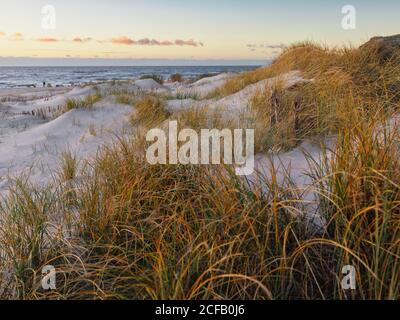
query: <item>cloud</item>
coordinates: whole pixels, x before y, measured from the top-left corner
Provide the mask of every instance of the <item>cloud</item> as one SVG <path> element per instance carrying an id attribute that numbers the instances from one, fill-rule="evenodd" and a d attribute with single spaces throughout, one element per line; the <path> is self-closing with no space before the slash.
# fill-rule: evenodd
<path id="1" fill-rule="evenodd" d="M 36 41 L 46 43 L 50 43 L 59 42 L 59 40 L 55 38 L 47 37 L 43 37 L 45 38 L 40 38 L 36 39 Z"/>
<path id="2" fill-rule="evenodd" d="M 22 41 L 23 39 L 23 34 L 19 32 L 16 32 L 18 33 L 14 33 L 11 37 L 11 40 L 14 41 Z"/>
<path id="3" fill-rule="evenodd" d="M 171 41 L 167 40 L 163 41 L 160 43 L 160 45 L 165 46 L 171 46 L 175 44 Z"/>
<path id="4" fill-rule="evenodd" d="M 245 45 L 250 49 L 251 52 L 260 52 L 260 50 L 262 54 L 270 54 L 270 51 L 269 53 L 267 52 L 272 50 L 273 55 L 274 54 L 276 54 L 283 50 L 285 47 L 286 49 L 286 45 L 282 44 L 271 44 L 265 43 L 267 44 L 249 44 Z"/>
<path id="5" fill-rule="evenodd" d="M 283 44 L 251 44 L 247 44 L 247 47 L 252 48 L 257 48 L 274 49 L 283 49 L 287 46 Z"/>
<path id="6" fill-rule="evenodd" d="M 130 45 L 134 45 L 136 42 L 133 40 L 127 37 L 118 37 L 120 38 L 115 38 L 111 39 L 111 43 L 116 44 Z"/>
<path id="7" fill-rule="evenodd" d="M 197 47 L 199 44 L 192 39 L 188 40 L 183 40 L 177 39 L 179 40 L 175 40 L 175 45 L 182 46 L 192 46 Z"/>
<path id="8" fill-rule="evenodd" d="M 2 32 L 0 32 L 0 37 L 2 37 L 6 36 L 6 33 Z"/>
<path id="9" fill-rule="evenodd" d="M 75 38 L 71 41 L 78 43 L 85 43 L 93 40 L 91 39 L 93 38 L 88 37 L 84 38 L 78 37 Z"/>
<path id="10" fill-rule="evenodd" d="M 260 46 L 262 46 L 262 48 L 271 49 L 283 49 L 287 46 L 283 44 L 265 44 Z"/>
<path id="11" fill-rule="evenodd" d="M 178 39 L 174 41 L 166 40 L 162 41 L 154 39 L 146 38 L 135 40 L 125 36 L 122 37 L 114 38 L 109 41 L 114 44 L 119 44 L 133 46 L 131 45 L 146 46 L 174 46 L 172 45 L 180 46 L 194 46 L 192 47 L 204 46 L 204 43 L 194 41 L 193 39 L 187 40 Z M 99 43 L 103 43 L 107 41 L 98 41 Z"/>
<path id="12" fill-rule="evenodd" d="M 126 36 L 115 37 L 108 40 L 96 40 L 90 37 L 83 37 L 77 36 L 71 40 L 59 39 L 51 37 L 43 37 L 35 39 L 35 41 L 45 43 L 69 42 L 71 41 L 75 43 L 86 43 L 92 41 L 97 41 L 97 43 L 108 43 L 120 45 L 133 46 L 133 45 L 138 46 L 181 46 L 204 47 L 204 42 L 198 42 L 192 39 L 186 40 L 182 39 L 170 40 L 160 40 L 148 38 L 144 38 L 137 40 L 131 38 Z M 15 33 L 10 36 L 10 40 L 15 41 L 21 41 L 24 39 L 22 33 Z M 0 32 L 0 37 L 5 36 L 6 33 Z"/>
<path id="13" fill-rule="evenodd" d="M 150 40 L 149 38 L 143 38 L 145 39 L 141 39 L 136 42 L 135 43 L 135 44 L 140 45 L 148 46 L 149 45 L 160 45 L 160 42 L 154 39 Z"/>

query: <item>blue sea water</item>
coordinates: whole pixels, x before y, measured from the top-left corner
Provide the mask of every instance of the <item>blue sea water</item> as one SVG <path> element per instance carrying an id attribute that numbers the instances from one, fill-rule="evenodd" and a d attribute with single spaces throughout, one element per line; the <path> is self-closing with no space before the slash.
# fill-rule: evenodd
<path id="1" fill-rule="evenodd" d="M 43 82 L 49 83 L 53 86 L 64 86 L 75 85 L 92 82 L 97 82 L 113 80 L 122 80 L 135 79 L 146 74 L 157 74 L 163 76 L 166 80 L 171 74 L 178 73 L 182 74 L 186 78 L 194 78 L 199 75 L 204 74 L 216 74 L 226 72 L 233 72 L 237 73 L 254 69 L 259 66 L 173 66 L 169 67 L 163 66 L 157 67 L 139 66 L 133 67 L 0 67 L 0 88 L 22 87 L 35 86 L 39 87 L 43 85 Z"/>

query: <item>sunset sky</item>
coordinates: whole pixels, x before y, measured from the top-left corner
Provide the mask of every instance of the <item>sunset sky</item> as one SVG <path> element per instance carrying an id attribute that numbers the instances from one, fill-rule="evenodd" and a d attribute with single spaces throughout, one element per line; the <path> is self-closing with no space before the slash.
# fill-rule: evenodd
<path id="1" fill-rule="evenodd" d="M 303 40 L 313 40 L 330 45 L 349 44 L 357 45 L 376 35 L 388 35 L 400 33 L 400 0 L 383 0 L 379 1 L 361 0 L 334 1 L 316 0 L 299 1 L 294 0 L 269 1 L 265 0 L 77 0 L 0 0 L 0 61 L 10 61 L 17 57 L 39 58 L 43 60 L 51 58 L 80 59 L 86 58 L 125 59 L 252 60 L 264 60 L 276 56 L 284 45 Z M 341 26 L 343 15 L 341 11 L 343 5 L 352 4 L 357 10 L 357 26 L 355 30 L 344 30 Z M 42 29 L 42 8 L 47 5 L 52 5 L 56 10 L 56 29 Z"/>

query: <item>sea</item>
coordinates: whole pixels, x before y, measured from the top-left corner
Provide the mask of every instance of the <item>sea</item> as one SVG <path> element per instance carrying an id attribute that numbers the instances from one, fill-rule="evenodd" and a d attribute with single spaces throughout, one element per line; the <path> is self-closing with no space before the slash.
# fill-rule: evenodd
<path id="1" fill-rule="evenodd" d="M 116 80 L 130 80 L 139 78 L 144 75 L 153 74 L 161 75 L 166 79 L 173 74 L 179 73 L 185 78 L 195 78 L 204 74 L 217 74 L 227 72 L 239 73 L 245 71 L 252 70 L 260 66 L 173 66 L 169 67 L 165 66 L 156 67 L 152 66 L 137 66 L 127 67 L 122 67 L 0 67 L 0 88 L 33 87 L 42 87 L 44 82 L 53 86 L 67 86 Z"/>

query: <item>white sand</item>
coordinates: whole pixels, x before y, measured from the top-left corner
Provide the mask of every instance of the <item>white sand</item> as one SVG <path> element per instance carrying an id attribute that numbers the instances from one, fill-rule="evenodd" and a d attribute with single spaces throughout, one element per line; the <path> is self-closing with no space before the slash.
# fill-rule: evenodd
<path id="1" fill-rule="evenodd" d="M 177 85 L 175 84 L 173 88 L 176 93 L 183 95 L 194 95 L 203 100 L 206 96 L 217 88 L 223 85 L 227 80 L 235 75 L 234 73 L 223 73 L 216 76 L 208 77 L 202 79 L 198 81 L 188 85 L 184 84 Z"/>
<path id="2" fill-rule="evenodd" d="M 222 74 L 217 76 L 203 79 L 190 85 L 185 84 L 161 85 L 151 79 L 115 84 L 100 84 L 95 87 L 89 86 L 83 88 L 9 89 L 0 90 L 0 99 L 4 100 L 0 106 L 0 194 L 5 193 L 13 178 L 26 174 L 33 183 L 44 185 L 52 180 L 52 175 L 60 164 L 60 155 L 67 150 L 76 155 L 79 160 L 87 159 L 96 153 L 99 147 L 111 141 L 114 134 L 123 134 L 128 127 L 127 118 L 133 107 L 117 104 L 109 97 L 102 100 L 91 109 L 73 110 L 54 119 L 44 120 L 30 114 L 32 110 L 53 110 L 63 105 L 68 98 L 82 98 L 99 90 L 104 91 L 116 89 L 134 90 L 166 93 L 172 96 L 185 93 L 204 97 L 223 84 L 233 74 Z M 302 147 L 281 155 L 273 157 L 262 155 L 256 157 L 256 168 L 268 176 L 272 162 L 278 169 L 278 176 L 283 179 L 285 170 L 290 170 L 294 181 L 304 192 L 305 200 L 313 201 L 314 195 L 307 191 L 311 182 L 304 173 L 309 167 L 303 152 L 303 148 L 317 159 L 321 154 L 320 148 L 305 142 Z M 261 81 L 244 89 L 237 93 L 219 100 L 206 100 L 200 101 L 191 99 L 177 100 L 170 100 L 167 105 L 171 111 L 178 111 L 194 106 L 200 107 L 206 105 L 217 109 L 221 108 L 233 117 L 246 109 L 249 99 L 257 90 L 262 89 L 279 79 L 274 78 Z M 299 72 L 294 71 L 278 77 L 289 87 L 304 81 Z M 250 180 L 257 181 L 256 176 L 251 176 Z"/>
<path id="3" fill-rule="evenodd" d="M 134 83 L 138 88 L 144 91 L 154 91 L 162 93 L 163 92 L 169 92 L 170 90 L 169 88 L 156 82 L 155 80 L 151 79 L 144 79 L 140 80 L 136 80 Z"/>
<path id="4" fill-rule="evenodd" d="M 96 153 L 99 147 L 110 141 L 114 133 L 118 134 L 122 133 L 127 124 L 126 116 L 132 111 L 132 107 L 114 103 L 105 99 L 96 104 L 93 108 L 89 109 L 72 110 L 52 120 L 42 120 L 35 116 L 23 113 L 44 108 L 48 111 L 56 108 L 64 103 L 67 98 L 81 98 L 96 91 L 92 87 L 76 88 L 67 91 L 51 90 L 41 91 L 41 95 L 46 94 L 48 98 L 42 98 L 21 102 L 4 102 L 0 108 L 0 194 L 5 192 L 13 179 L 22 175 L 29 175 L 31 182 L 43 185 L 51 181 L 53 171 L 60 165 L 60 155 L 67 150 L 76 155 L 78 159 L 84 159 Z M 6 96 L 11 91 L 1 90 L 0 96 Z M 24 90 L 18 89 L 21 95 L 26 94 L 29 89 Z M 12 95 L 17 94 L 13 89 Z"/>
<path id="5" fill-rule="evenodd" d="M 176 112 L 192 107 L 202 107 L 206 106 L 212 109 L 225 110 L 228 115 L 235 116 L 245 111 L 251 98 L 258 90 L 262 90 L 280 81 L 283 85 L 283 89 L 287 89 L 304 82 L 311 82 L 301 77 L 301 73 L 298 71 L 291 71 L 280 76 L 263 80 L 257 83 L 248 86 L 236 93 L 220 99 L 208 99 L 194 100 L 191 98 L 179 100 L 172 100 L 168 101 L 168 107 L 169 111 Z M 224 75 L 203 79 L 188 87 L 187 91 L 183 90 L 181 86 L 175 89 L 174 94 L 191 94 L 200 97 L 206 95 L 224 84 L 225 80 L 231 76 L 228 74 L 222 74 Z M 221 76 L 223 80 L 221 83 Z M 206 90 L 204 87 L 206 84 Z"/>

